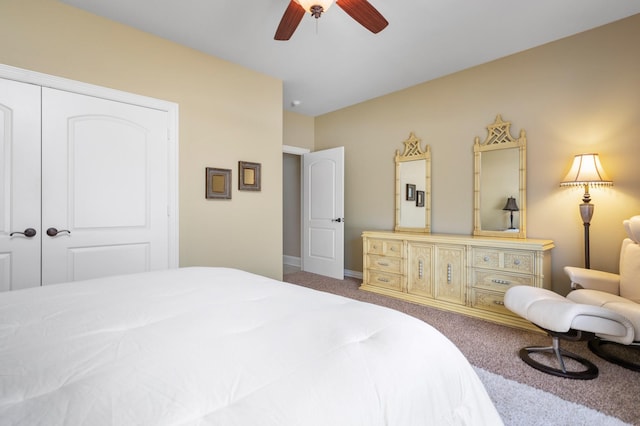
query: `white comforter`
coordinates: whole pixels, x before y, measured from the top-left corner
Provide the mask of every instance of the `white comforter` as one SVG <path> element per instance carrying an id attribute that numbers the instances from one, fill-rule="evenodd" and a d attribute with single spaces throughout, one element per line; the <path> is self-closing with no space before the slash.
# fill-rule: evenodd
<path id="1" fill-rule="evenodd" d="M 188 268 L 62 284 L 0 294 L 0 425 L 180 425 L 307 426 L 446 425 L 450 424 L 499 425 L 501 420 L 471 366 L 455 346 L 435 329 L 420 321 L 396 311 L 292 285 L 236 270 L 221 268 Z"/>

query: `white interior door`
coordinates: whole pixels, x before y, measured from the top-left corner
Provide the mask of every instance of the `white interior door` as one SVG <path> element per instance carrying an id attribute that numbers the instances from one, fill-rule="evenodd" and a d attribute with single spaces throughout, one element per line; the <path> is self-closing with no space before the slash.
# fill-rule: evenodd
<path id="1" fill-rule="evenodd" d="M 309 153 L 303 155 L 303 169 L 302 250 L 302 270 L 339 279 L 344 279 L 344 147 L 330 149 Z"/>
<path id="2" fill-rule="evenodd" d="M 42 283 L 46 284 L 169 268 L 168 244 L 168 157 L 167 112 L 158 110 L 54 89 L 42 88 L 42 175 Z"/>
<path id="3" fill-rule="evenodd" d="M 40 285 L 40 160 L 40 87 L 35 85 L 0 79 L 0 291 L 15 290 Z"/>

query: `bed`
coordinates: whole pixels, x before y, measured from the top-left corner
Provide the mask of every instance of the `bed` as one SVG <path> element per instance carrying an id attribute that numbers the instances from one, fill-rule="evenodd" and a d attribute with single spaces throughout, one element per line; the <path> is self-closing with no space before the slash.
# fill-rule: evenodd
<path id="1" fill-rule="evenodd" d="M 438 331 L 421 321 L 396 311 L 228 268 L 183 268 L 170 270 L 73 282 L 0 294 L 0 422 L 4 425 L 169 425 L 318 426 L 435 425 L 497 425 L 502 423 L 480 380 L 459 350 Z"/>

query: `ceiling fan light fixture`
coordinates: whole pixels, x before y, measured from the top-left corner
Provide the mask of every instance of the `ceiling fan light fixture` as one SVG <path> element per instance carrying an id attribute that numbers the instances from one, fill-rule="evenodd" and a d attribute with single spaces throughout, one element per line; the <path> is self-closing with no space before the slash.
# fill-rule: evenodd
<path id="1" fill-rule="evenodd" d="M 368 30 L 375 34 L 381 31 L 388 25 L 388 21 L 367 0 L 289 0 L 289 3 L 282 17 L 275 34 L 274 39 L 283 41 L 290 39 L 306 13 L 309 13 L 317 19 L 330 8 L 335 1 L 340 8 L 356 21 Z"/>
<path id="2" fill-rule="evenodd" d="M 323 12 L 326 12 L 334 2 L 334 0 L 294 0 L 303 7 L 305 11 L 309 13 L 316 18 L 319 18 Z"/>

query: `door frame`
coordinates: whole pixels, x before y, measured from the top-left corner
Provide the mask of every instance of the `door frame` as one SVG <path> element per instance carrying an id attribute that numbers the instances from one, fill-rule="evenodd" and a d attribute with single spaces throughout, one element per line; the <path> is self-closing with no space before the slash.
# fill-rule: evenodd
<path id="1" fill-rule="evenodd" d="M 179 115 L 179 105 L 172 102 L 99 86 L 6 65 L 0 63 L 0 78 L 47 87 L 134 105 L 165 111 L 168 116 L 168 131 L 167 138 L 169 143 L 168 162 L 168 187 L 169 191 L 167 211 L 168 219 L 169 268 L 177 268 L 179 264 L 179 240 L 178 177 Z"/>
<path id="2" fill-rule="evenodd" d="M 300 195 L 299 193 L 300 200 L 298 208 L 299 208 L 300 230 L 300 238 L 299 242 L 300 256 L 296 258 L 289 256 L 285 256 L 283 252 L 283 264 L 290 264 L 294 266 L 300 267 L 300 270 L 303 270 L 302 259 L 302 234 L 303 230 L 302 215 L 302 211 L 303 193 L 304 189 L 302 186 L 302 168 L 298 177 L 300 184 Z M 294 155 L 298 157 L 300 162 L 300 167 L 302 164 L 302 156 L 312 151 L 310 149 L 287 145 L 282 145 L 282 153 Z M 286 196 L 283 192 L 283 199 Z"/>

